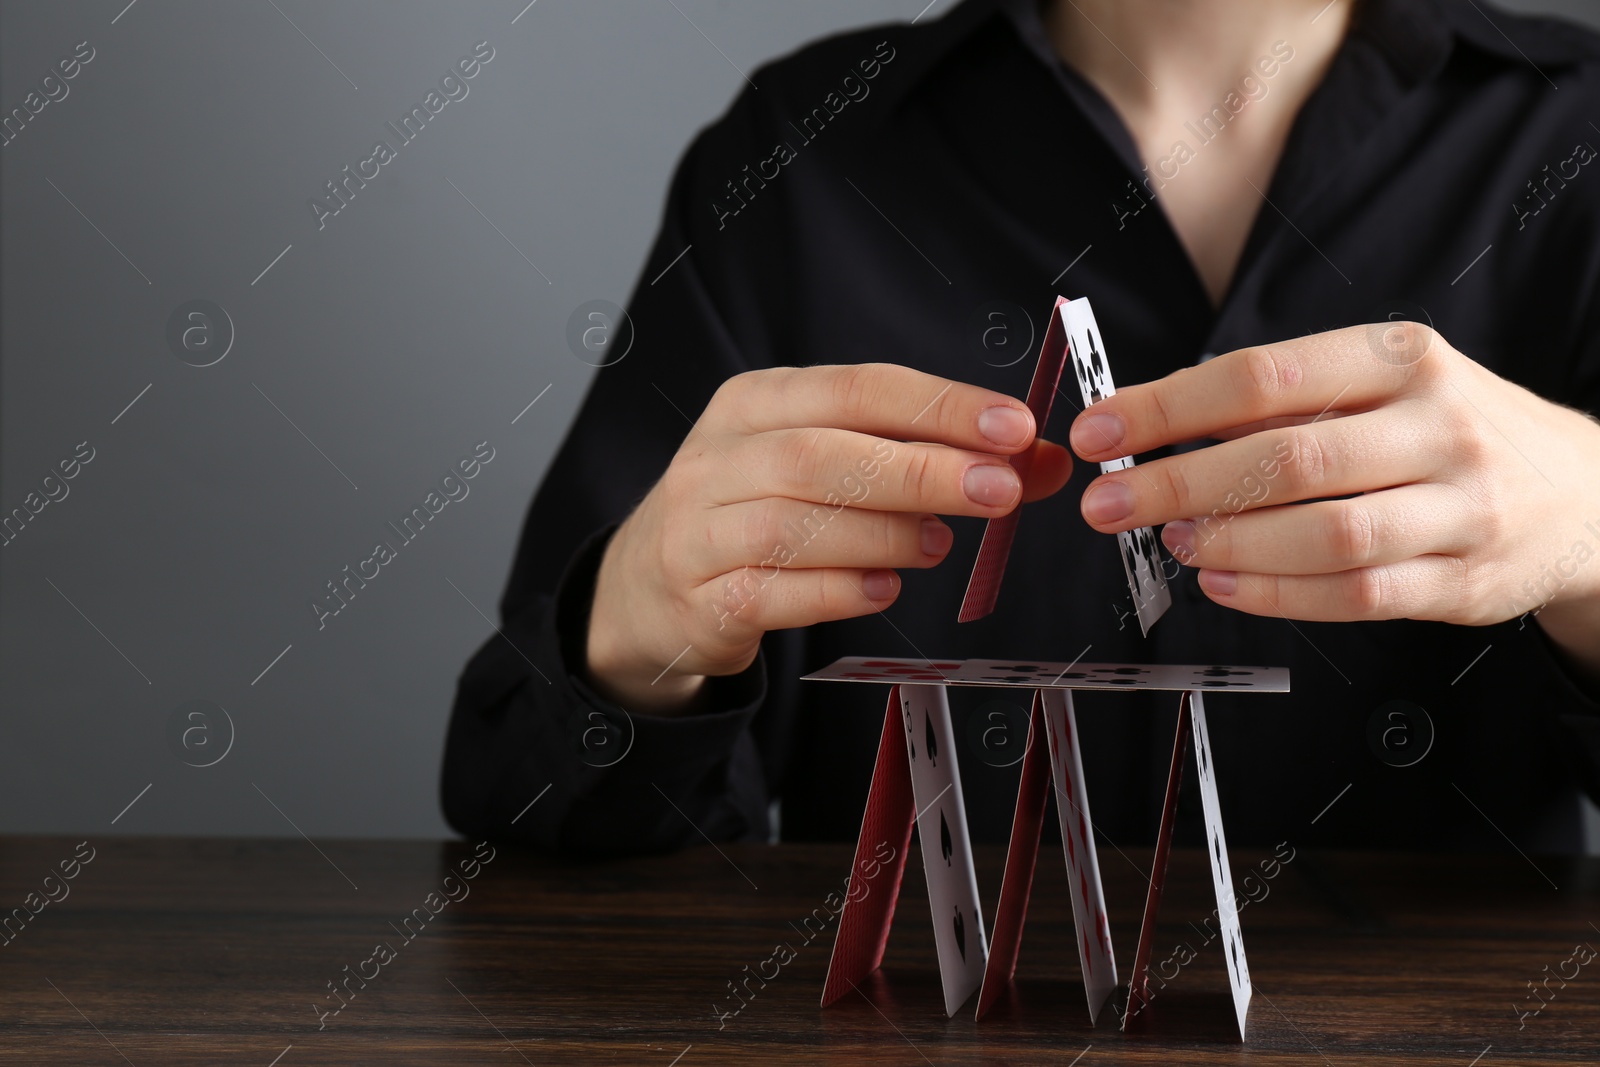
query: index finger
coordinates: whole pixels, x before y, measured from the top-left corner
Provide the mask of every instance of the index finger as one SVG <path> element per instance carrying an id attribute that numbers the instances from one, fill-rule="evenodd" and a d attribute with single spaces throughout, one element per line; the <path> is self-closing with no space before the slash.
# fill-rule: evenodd
<path id="1" fill-rule="evenodd" d="M 1276 419 L 1324 417 L 1337 403 L 1341 412 L 1361 410 L 1398 392 L 1432 364 L 1423 358 L 1443 344 L 1428 326 L 1408 322 L 1390 322 L 1341 329 L 1277 343 L 1236 350 L 1152 382 L 1121 389 L 1082 412 L 1073 423 L 1070 439 L 1074 451 L 1085 459 L 1102 461 L 1145 452 L 1162 446 L 1217 435 L 1234 428 Z"/>
<path id="2" fill-rule="evenodd" d="M 728 416 L 749 433 L 791 428 L 829 427 L 906 441 L 938 443 L 994 454 L 1015 454 L 1031 447 L 1037 430 L 1032 414 L 1022 401 L 1001 393 L 892 364 L 872 363 L 756 371 L 730 379 L 720 392 L 727 393 Z"/>

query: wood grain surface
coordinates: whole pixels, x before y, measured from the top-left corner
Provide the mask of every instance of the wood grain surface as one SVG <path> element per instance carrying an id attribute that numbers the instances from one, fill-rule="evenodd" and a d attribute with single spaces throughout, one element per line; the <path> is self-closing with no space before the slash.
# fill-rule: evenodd
<path id="1" fill-rule="evenodd" d="M 1203 852 L 1175 852 L 1154 955 L 1174 977 L 1157 988 L 1146 1022 L 1133 1034 L 1087 1023 L 1062 860 L 1045 842 L 1013 991 L 983 1024 L 943 1016 L 921 863 L 912 856 L 883 970 L 831 1009 L 817 1006 L 834 934 L 826 901 L 841 888 L 852 857 L 848 846 L 722 846 L 661 858 L 582 864 L 559 862 L 500 845 L 467 881 L 459 866 L 475 854 L 472 843 L 102 838 L 69 882 L 59 870 L 80 849 L 74 838 L 0 838 L 0 916 L 13 915 L 0 951 L 0 1063 L 95 1064 L 636 1064 L 685 1067 L 765 1061 L 856 1064 L 1413 1064 L 1600 1063 L 1600 960 L 1586 959 L 1600 943 L 1600 863 L 1579 859 L 1297 853 L 1269 879 L 1259 875 L 1266 852 L 1234 855 L 1235 881 L 1256 897 L 1241 912 L 1255 992 L 1243 1045 L 1232 1025 L 1223 960 L 1203 934 L 1214 904 Z M 1118 964 L 1129 967 L 1144 893 L 1148 851 L 1102 853 Z M 1004 855 L 979 849 L 980 886 L 990 922 Z M 350 990 L 339 1013 L 330 984 Z M 373 959 L 380 942 L 392 949 L 387 963 Z"/>

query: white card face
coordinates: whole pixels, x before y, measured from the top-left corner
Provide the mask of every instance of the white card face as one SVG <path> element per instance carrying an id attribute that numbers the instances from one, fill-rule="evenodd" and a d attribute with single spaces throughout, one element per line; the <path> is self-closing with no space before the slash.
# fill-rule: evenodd
<path id="1" fill-rule="evenodd" d="M 1100 333 L 1087 297 L 1060 305 L 1061 320 L 1068 337 L 1069 361 L 1078 384 L 1085 408 L 1116 392 Z M 1149 526 L 1117 534 L 1118 545 L 1141 631 L 1146 634 L 1172 603 L 1162 567 L 1156 538 Z M 1102 474 L 1135 467 L 1131 456 L 1100 463 Z"/>
<path id="2" fill-rule="evenodd" d="M 1258 666 L 1128 664 L 978 659 L 933 661 L 876 657 L 844 657 L 827 667 L 805 676 L 805 680 L 822 680 L 904 684 L 939 683 L 946 685 L 1038 689 L 1088 689 L 1097 690 L 1142 689 L 1177 691 L 1213 689 L 1244 693 L 1257 692 L 1289 693 L 1290 677 L 1288 669 Z"/>
<path id="3" fill-rule="evenodd" d="M 1198 779 L 1202 799 L 1207 842 L 1217 901 L 1216 913 L 1241 1037 L 1244 1037 L 1246 1017 L 1252 989 L 1245 953 L 1221 816 L 1206 720 L 1201 693 L 1195 690 L 1189 695 L 1193 738 Z"/>
<path id="4" fill-rule="evenodd" d="M 1110 937 L 1092 821 L 1090 817 L 1071 691 L 1047 690 L 1041 692 L 1059 820 L 1069 877 L 1080 960 L 1084 977 L 1091 1023 L 1095 1021 L 1119 982 Z"/>
<path id="5" fill-rule="evenodd" d="M 1067 330 L 1070 362 L 1085 408 L 1115 393 L 1115 388 L 1099 330 L 1087 298 L 1080 298 L 1059 306 L 1063 325 Z"/>
<path id="6" fill-rule="evenodd" d="M 1147 635 L 1151 627 L 1171 605 L 1171 596 L 1162 567 L 1156 536 L 1151 527 L 1142 527 L 1132 530 L 1119 532 L 1116 536 L 1136 615 L 1140 623 L 1142 633 Z"/>
<path id="7" fill-rule="evenodd" d="M 958 660 L 933 661 L 913 659 L 872 657 L 845 657 L 821 671 L 807 677 L 818 679 L 889 682 L 894 683 L 937 682 L 945 680 L 963 664 Z"/>
<path id="8" fill-rule="evenodd" d="M 1058 664 L 1037 660 L 1015 659 L 1000 660 L 990 659 L 969 659 L 963 661 L 952 671 L 948 672 L 951 684 L 975 684 L 996 683 L 1008 685 L 1023 685 L 1033 688 L 1047 683 L 1059 676 L 1068 664 Z"/>
<path id="9" fill-rule="evenodd" d="M 988 951 L 973 862 L 947 698 L 943 685 L 901 684 L 902 722 L 907 742 L 913 792 L 947 1015 L 953 1016 L 981 985 Z"/>

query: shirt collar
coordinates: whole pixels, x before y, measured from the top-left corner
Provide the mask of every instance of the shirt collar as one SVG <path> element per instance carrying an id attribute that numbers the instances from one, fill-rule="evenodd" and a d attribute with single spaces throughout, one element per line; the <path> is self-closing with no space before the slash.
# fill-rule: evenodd
<path id="1" fill-rule="evenodd" d="M 890 24 L 885 29 L 897 53 L 893 80 L 886 79 L 879 89 L 885 98 L 879 113 L 886 117 L 938 68 L 942 62 L 971 38 L 998 13 L 998 7 L 1007 0 L 964 0 L 942 16 L 923 23 Z"/>
<path id="2" fill-rule="evenodd" d="M 1485 4 L 1463 0 L 1388 0 L 1388 6 L 1421 6 L 1437 10 L 1445 23 L 1458 39 L 1485 54 L 1513 63 L 1531 64 L 1538 68 L 1567 66 L 1600 58 L 1600 45 L 1592 31 L 1556 18 L 1516 16 Z"/>
<path id="3" fill-rule="evenodd" d="M 1358 4 L 1350 32 L 1379 50 L 1404 82 L 1415 85 L 1437 76 L 1459 45 L 1507 63 L 1529 64 L 1542 71 L 1600 58 L 1600 46 L 1592 34 L 1557 20 L 1510 16 L 1468 0 L 1334 0 Z M 1024 47 L 1042 62 L 1053 65 L 1060 62 L 1046 35 L 1039 12 L 1039 0 L 965 0 L 943 16 L 921 25 L 904 27 L 900 35 L 906 60 L 889 95 L 895 104 L 906 97 L 958 49 L 996 17 L 1011 23 Z"/>
<path id="4" fill-rule="evenodd" d="M 1404 80 L 1415 85 L 1437 76 L 1459 45 L 1507 64 L 1530 64 L 1537 70 L 1567 66 L 1600 56 L 1591 33 L 1555 19 L 1514 16 L 1471 0 L 1354 0 L 1358 5 L 1350 32 L 1377 47 Z"/>

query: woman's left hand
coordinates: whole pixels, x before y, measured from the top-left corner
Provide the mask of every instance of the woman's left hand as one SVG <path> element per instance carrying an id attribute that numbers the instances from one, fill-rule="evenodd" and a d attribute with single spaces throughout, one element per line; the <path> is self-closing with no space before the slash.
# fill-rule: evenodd
<path id="1" fill-rule="evenodd" d="M 1101 476 L 1085 490 L 1081 511 L 1092 527 L 1106 533 L 1165 523 L 1162 539 L 1178 562 L 1200 568 L 1200 586 L 1215 602 L 1247 612 L 1306 620 L 1430 619 L 1469 625 L 1493 624 L 1537 609 L 1549 635 L 1587 668 L 1600 669 L 1600 423 L 1501 378 L 1458 352 L 1427 325 L 1399 322 L 1355 327 L 1232 352 L 1156 381 L 1123 389 L 1078 415 L 1071 432 L 1072 447 L 1084 460 L 1103 461 L 1205 437 L 1223 442 Z"/>

